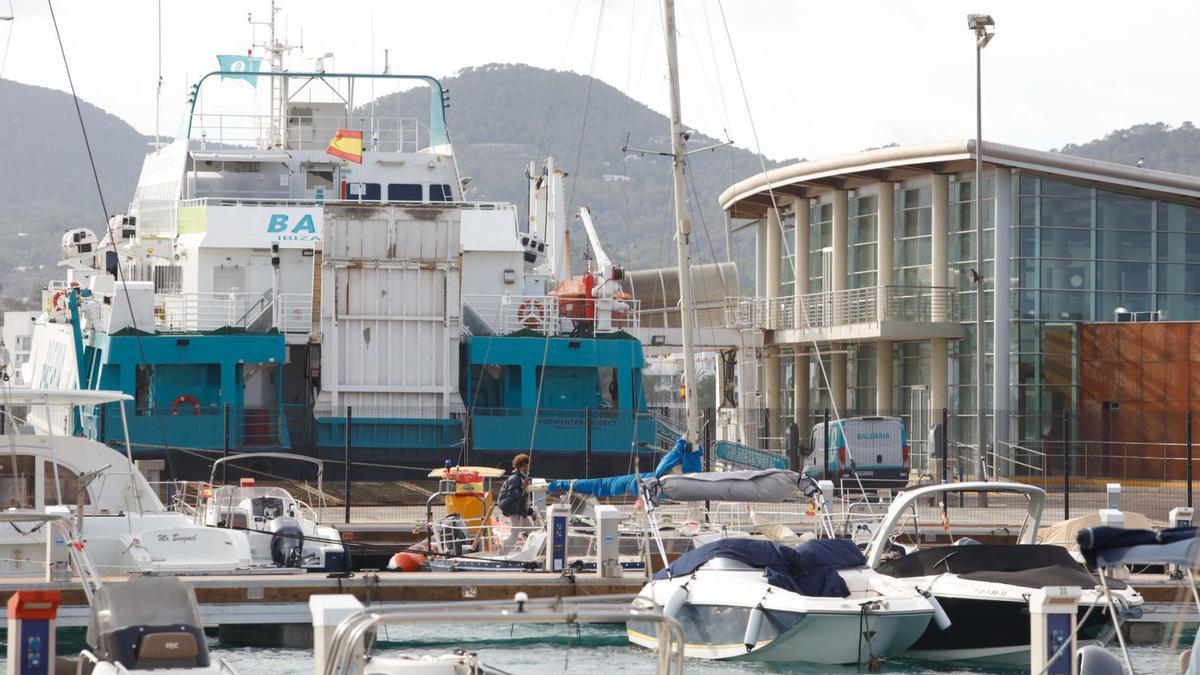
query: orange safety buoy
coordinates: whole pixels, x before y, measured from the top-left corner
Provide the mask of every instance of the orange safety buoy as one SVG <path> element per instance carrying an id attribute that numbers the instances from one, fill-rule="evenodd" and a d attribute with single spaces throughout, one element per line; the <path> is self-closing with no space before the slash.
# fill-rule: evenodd
<path id="1" fill-rule="evenodd" d="M 190 395 L 183 394 L 177 397 L 173 402 L 171 411 L 173 415 L 177 415 L 181 405 L 188 404 L 193 407 L 193 414 L 198 416 L 200 413 L 200 403 L 198 399 Z"/>
<path id="2" fill-rule="evenodd" d="M 533 330 L 539 329 L 545 317 L 545 309 L 540 301 L 531 299 L 523 302 L 519 305 L 517 312 L 518 321 L 526 328 Z"/>
<path id="3" fill-rule="evenodd" d="M 393 556 L 387 565 L 388 569 L 403 572 L 418 572 L 426 561 L 426 556 L 422 554 L 408 551 L 404 551 L 398 553 Z"/>

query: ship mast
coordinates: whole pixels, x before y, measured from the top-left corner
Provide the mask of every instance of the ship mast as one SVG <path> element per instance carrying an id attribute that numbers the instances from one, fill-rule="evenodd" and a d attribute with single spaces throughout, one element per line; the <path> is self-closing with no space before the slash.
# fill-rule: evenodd
<path id="1" fill-rule="evenodd" d="M 686 407 L 686 442 L 693 444 L 699 443 L 699 402 L 696 394 L 695 355 L 693 336 L 694 305 L 691 273 L 690 238 L 692 231 L 692 222 L 686 216 L 686 198 L 684 174 L 686 156 L 684 132 L 681 119 L 680 88 L 679 83 L 674 0 L 663 0 L 668 73 L 670 92 L 670 124 L 674 206 L 680 295 L 680 321 L 684 359 L 684 395 Z"/>
<path id="2" fill-rule="evenodd" d="M 286 102 L 288 98 L 287 78 L 271 76 L 270 80 L 271 112 L 268 146 L 285 147 L 284 131 L 286 127 Z M 276 38 L 276 15 L 282 9 L 276 6 L 275 0 L 271 0 L 268 21 L 254 21 L 252 15 L 248 14 L 248 21 L 252 26 L 259 25 L 268 27 L 268 40 L 264 43 L 254 43 L 253 48 L 262 48 L 268 57 L 271 73 L 279 73 L 284 71 L 283 58 L 286 52 L 303 47 L 290 46 Z"/>

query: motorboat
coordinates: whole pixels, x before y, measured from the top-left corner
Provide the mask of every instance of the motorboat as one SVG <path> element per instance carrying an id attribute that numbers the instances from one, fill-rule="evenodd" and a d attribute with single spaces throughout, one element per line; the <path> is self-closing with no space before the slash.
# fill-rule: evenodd
<path id="1" fill-rule="evenodd" d="M 1115 622 L 1109 615 L 1100 578 L 1092 575 L 1061 546 L 1034 543 L 1045 502 L 1045 492 L 1036 486 L 1006 482 L 968 482 L 927 486 L 903 492 L 894 499 L 866 549 L 868 566 L 936 599 L 947 619 L 929 625 L 907 652 L 910 656 L 929 660 L 972 661 L 1012 665 L 1029 663 L 1030 627 L 1027 601 L 1033 592 L 1045 586 L 1076 586 L 1084 590 L 1079 605 L 1081 639 L 1102 643 L 1112 638 L 1115 626 L 1141 612 L 1142 595 L 1119 581 L 1107 579 L 1117 613 Z M 986 493 L 989 500 L 1015 499 L 1026 507 L 1026 518 L 1014 544 L 987 544 L 963 537 L 948 546 L 904 547 L 900 541 L 910 517 L 914 529 L 910 541 L 920 542 L 919 505 L 929 502 L 949 504 L 949 493 Z"/>
<path id="2" fill-rule="evenodd" d="M 91 609 L 86 639 L 87 646 L 80 652 L 78 661 L 56 656 L 58 671 L 106 675 L 146 672 L 162 675 L 181 673 L 204 675 L 236 675 L 236 671 L 224 661 L 209 654 L 194 592 L 175 577 L 136 576 L 106 584 L 100 577 L 84 543 L 68 515 L 27 510 L 0 511 L 0 523 L 42 531 L 48 534 L 46 558 L 43 562 L 45 582 L 68 580 L 73 572 Z"/>
<path id="3" fill-rule="evenodd" d="M 222 457 L 213 462 L 208 489 L 201 494 L 199 506 L 196 510 L 199 522 L 208 527 L 244 532 L 249 540 L 252 563 L 258 565 L 300 568 L 312 571 L 342 572 L 350 569 L 349 555 L 337 530 L 332 526 L 320 524 L 319 512 L 307 503 L 297 499 L 287 490 L 278 486 L 258 486 L 254 477 L 241 477 L 236 485 L 217 485 L 218 475 L 225 475 L 230 463 L 263 460 L 301 462 L 315 466 L 316 478 L 314 494 L 319 506 L 323 506 L 323 462 L 318 459 L 289 453 L 263 452 Z"/>
<path id="4" fill-rule="evenodd" d="M 103 585 L 92 598 L 90 619 L 86 635 L 88 647 L 80 652 L 80 672 L 89 672 L 93 675 L 120 675 L 143 672 L 164 675 L 183 673 L 190 675 L 237 675 L 230 665 L 209 653 L 194 591 L 176 577 L 133 577 L 127 580 Z"/>
<path id="5" fill-rule="evenodd" d="M 463 648 L 442 654 L 372 653 L 370 636 L 379 628 L 394 625 L 409 626 L 420 623 L 444 625 L 457 624 L 513 626 L 517 624 L 579 625 L 623 623 L 633 620 L 658 627 L 665 638 L 657 652 L 655 675 L 673 675 L 683 672 L 683 635 L 676 621 L 653 609 L 629 606 L 630 596 L 570 597 L 531 599 L 522 591 L 509 601 L 463 601 L 452 603 L 409 603 L 397 608 L 373 607 L 364 609 L 356 598 L 346 595 L 313 595 L 308 602 L 313 619 L 315 672 L 324 675 L 506 675 L 506 671 L 488 666 L 484 657 Z"/>
<path id="6" fill-rule="evenodd" d="M 1195 570 L 1200 559 L 1200 540 L 1195 527 L 1179 527 L 1159 530 L 1106 527 L 1081 528 L 1075 538 L 1088 569 L 1099 572 L 1109 617 L 1117 616 L 1120 607 L 1105 575 L 1104 571 L 1128 566 L 1159 564 L 1173 566 L 1184 576 L 1191 593 L 1187 600 L 1178 599 L 1184 616 L 1191 612 L 1200 611 L 1200 595 L 1196 590 Z M 1085 652 L 1086 647 L 1079 651 L 1081 674 L 1122 672 L 1135 673 L 1133 665 L 1121 631 L 1116 631 L 1125 669 L 1113 667 L 1111 651 L 1106 659 L 1103 654 Z M 1185 675 L 1200 675 L 1200 634 L 1193 638 L 1191 648 L 1183 651 L 1179 657 L 1179 672 Z M 1168 641 L 1172 648 L 1179 642 L 1182 626 L 1177 626 L 1173 640 Z M 1089 656 L 1099 663 L 1094 671 L 1087 669 Z M 1103 662 L 1105 670 L 1101 670 L 1099 662 Z"/>
<path id="7" fill-rule="evenodd" d="M 935 613 L 932 604 L 912 587 L 872 570 L 854 543 L 844 539 L 817 539 L 792 547 L 761 539 L 729 538 L 709 543 L 684 555 L 656 575 L 641 591 L 638 600 L 659 608 L 682 625 L 685 656 L 704 659 L 821 664 L 864 664 L 903 652 L 921 636 Z M 654 626 L 635 619 L 626 624 L 631 643 L 653 649 L 659 642 Z"/>
<path id="8" fill-rule="evenodd" d="M 0 401 L 4 406 L 5 433 L 0 436 L 0 500 L 11 508 L 53 512 L 74 517 L 81 538 L 99 573 L 227 573 L 253 565 L 249 540 L 245 532 L 203 526 L 187 515 L 167 509 L 135 464 L 127 442 L 123 454 L 109 446 L 78 436 L 55 435 L 44 424 L 47 419 L 73 417 L 78 410 L 108 404 L 120 409 L 124 420 L 124 403 L 133 399 L 121 392 L 6 388 L 0 394 Z M 42 528 L 13 526 L 0 530 L 0 574 L 17 575 L 39 569 L 45 562 L 46 533 Z M 28 409 L 28 420 L 18 419 L 13 410 Z"/>

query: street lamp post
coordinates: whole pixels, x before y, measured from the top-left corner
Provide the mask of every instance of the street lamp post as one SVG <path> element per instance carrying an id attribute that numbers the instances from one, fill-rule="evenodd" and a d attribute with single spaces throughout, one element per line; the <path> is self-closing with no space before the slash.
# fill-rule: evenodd
<path id="1" fill-rule="evenodd" d="M 982 135 L 981 53 L 994 36 L 994 21 L 990 15 L 969 14 L 967 23 L 976 36 L 976 115 L 974 209 L 975 215 L 976 281 L 976 399 L 977 413 L 978 479 L 987 480 L 985 438 L 984 431 L 986 422 L 985 391 L 984 289 L 985 283 L 983 260 L 984 235 L 982 213 L 982 188 L 983 184 Z M 999 269 L 999 261 L 994 261 L 994 272 Z"/>

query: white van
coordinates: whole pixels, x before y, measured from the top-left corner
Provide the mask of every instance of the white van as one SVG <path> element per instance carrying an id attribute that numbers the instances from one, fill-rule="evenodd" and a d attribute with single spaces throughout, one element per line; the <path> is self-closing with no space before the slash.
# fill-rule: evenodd
<path id="1" fill-rule="evenodd" d="M 804 462 L 804 474 L 818 480 L 828 476 L 837 483 L 856 475 L 866 489 L 897 489 L 907 486 L 910 470 L 910 450 L 903 420 L 898 417 L 871 416 L 847 418 L 829 423 L 829 453 L 825 452 L 825 430 L 823 422 L 814 426 L 810 436 L 810 453 Z M 821 466 L 827 461 L 824 471 Z"/>

